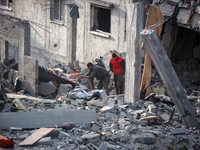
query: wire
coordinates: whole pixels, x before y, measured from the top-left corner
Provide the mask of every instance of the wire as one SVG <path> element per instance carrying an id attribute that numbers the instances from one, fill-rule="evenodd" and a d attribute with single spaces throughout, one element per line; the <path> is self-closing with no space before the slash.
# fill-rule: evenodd
<path id="1" fill-rule="evenodd" d="M 147 27 L 146 29 L 154 29 L 161 25 L 165 23 L 169 18 L 166 18 L 166 19 L 157 23 Z"/>
<path id="2" fill-rule="evenodd" d="M 51 32 L 41 27 L 35 23 L 31 22 L 32 23 L 36 25 L 38 27 L 51 34 Z"/>
<path id="3" fill-rule="evenodd" d="M 42 37 L 32 25 L 30 23 L 30 25 L 33 29 L 33 31 L 34 29 L 36 33 L 43 39 Z"/>

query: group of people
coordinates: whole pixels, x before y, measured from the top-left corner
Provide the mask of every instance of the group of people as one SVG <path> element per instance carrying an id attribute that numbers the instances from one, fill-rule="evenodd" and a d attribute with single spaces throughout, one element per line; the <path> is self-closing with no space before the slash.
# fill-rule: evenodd
<path id="1" fill-rule="evenodd" d="M 109 95 L 109 88 L 108 88 L 110 80 L 110 74 L 114 74 L 114 82 L 117 96 L 119 94 L 123 94 L 123 87 L 125 75 L 125 60 L 119 56 L 115 53 L 112 53 L 109 66 L 110 68 L 110 70 L 108 71 L 103 67 L 96 65 L 95 65 L 90 62 L 87 65 L 88 69 L 90 70 L 88 74 L 79 76 L 83 78 L 91 79 L 91 85 L 93 89 L 94 87 L 94 83 L 93 81 L 94 77 L 98 80 L 99 80 L 97 88 L 102 90 L 103 86 L 105 90 L 107 95 Z"/>

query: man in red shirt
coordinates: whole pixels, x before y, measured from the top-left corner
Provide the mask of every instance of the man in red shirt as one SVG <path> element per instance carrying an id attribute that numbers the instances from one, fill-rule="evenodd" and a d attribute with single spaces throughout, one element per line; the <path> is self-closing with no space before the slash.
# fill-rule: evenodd
<path id="1" fill-rule="evenodd" d="M 117 55 L 116 53 L 112 53 L 111 57 L 112 55 L 112 58 L 110 60 L 110 72 L 114 74 L 114 80 L 116 91 L 117 96 L 119 94 L 123 94 L 123 86 L 124 82 L 125 70 L 125 60 L 122 58 L 118 56 Z"/>

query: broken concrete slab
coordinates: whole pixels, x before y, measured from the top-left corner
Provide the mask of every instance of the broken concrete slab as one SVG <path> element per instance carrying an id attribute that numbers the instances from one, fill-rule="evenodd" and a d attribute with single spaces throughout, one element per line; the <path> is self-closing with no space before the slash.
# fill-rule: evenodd
<path id="1" fill-rule="evenodd" d="M 194 113 L 194 111 L 192 107 L 185 94 L 185 92 L 175 71 L 166 53 L 165 49 L 161 43 L 155 31 L 151 29 L 146 29 L 141 32 L 141 36 L 148 51 L 163 81 L 170 95 L 178 110 L 183 122 L 184 122 L 187 127 L 195 127 L 199 128 L 200 126 L 198 121 Z"/>
<path id="2" fill-rule="evenodd" d="M 81 138 L 84 139 L 89 139 L 100 138 L 100 134 L 96 133 L 92 131 L 93 132 L 91 132 L 87 134 L 82 135 Z"/>
<path id="3" fill-rule="evenodd" d="M 58 139 L 64 139 L 62 138 L 70 137 L 70 135 L 69 134 L 62 131 L 61 130 L 58 136 Z"/>
<path id="4" fill-rule="evenodd" d="M 42 138 L 34 144 L 35 146 L 40 145 L 50 145 L 51 143 L 51 137 L 46 137 Z"/>
<path id="5" fill-rule="evenodd" d="M 133 143 L 138 143 L 147 144 L 151 144 L 155 142 L 156 138 L 154 134 L 146 133 L 142 133 L 139 135 L 133 135 L 132 137 Z"/>
<path id="6" fill-rule="evenodd" d="M 114 107 L 114 102 L 110 101 L 111 102 L 108 102 L 106 106 L 105 106 L 99 111 L 103 112 L 106 112 L 112 110 Z"/>
<path id="7" fill-rule="evenodd" d="M 66 93 L 68 92 L 72 89 L 72 85 L 70 84 L 60 84 L 57 94 L 59 94 L 61 96 L 68 94 Z"/>
<path id="8" fill-rule="evenodd" d="M 43 96 L 47 96 L 51 95 L 55 93 L 57 89 L 55 86 L 48 83 L 43 82 L 39 84 L 39 94 Z"/>
<path id="9" fill-rule="evenodd" d="M 57 110 L 55 111 L 33 112 L 29 112 L 3 113 L 0 114 L 0 127 L 2 127 L 4 129 L 8 129 L 13 126 L 14 123 L 15 127 L 19 127 L 25 129 L 30 129 L 44 127 L 55 127 L 56 124 L 59 127 L 64 123 L 67 121 L 72 122 L 78 125 L 85 123 L 90 123 L 93 121 L 97 121 L 96 115 L 96 111 L 94 110 L 80 110 L 62 111 Z"/>
<path id="10" fill-rule="evenodd" d="M 169 130 L 171 131 L 171 134 L 176 135 L 180 134 L 184 134 L 186 132 L 186 128 L 177 128 Z"/>
<path id="11" fill-rule="evenodd" d="M 118 117 L 118 115 L 113 113 L 107 112 L 106 113 L 106 117 L 112 119 L 117 119 Z"/>

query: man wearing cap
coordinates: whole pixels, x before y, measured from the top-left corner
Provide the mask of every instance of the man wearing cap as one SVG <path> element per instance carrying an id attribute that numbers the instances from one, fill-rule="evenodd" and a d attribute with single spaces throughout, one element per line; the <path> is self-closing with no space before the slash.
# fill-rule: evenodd
<path id="1" fill-rule="evenodd" d="M 87 65 L 87 66 L 90 71 L 89 73 L 85 75 L 81 75 L 80 77 L 84 78 L 91 79 L 91 84 L 93 89 L 94 88 L 94 84 L 93 80 L 94 76 L 97 80 L 99 80 L 98 86 L 97 87 L 98 89 L 102 89 L 104 86 L 105 91 L 106 89 L 106 94 L 109 95 L 109 91 L 108 87 L 110 79 L 110 75 L 107 70 L 103 67 L 96 65 L 95 65 L 90 62 Z"/>
<path id="2" fill-rule="evenodd" d="M 114 80 L 116 91 L 117 96 L 119 94 L 123 94 L 123 88 L 125 73 L 125 60 L 117 55 L 116 53 L 112 53 L 111 57 L 112 55 L 112 58 L 110 60 L 110 72 L 114 74 Z"/>

